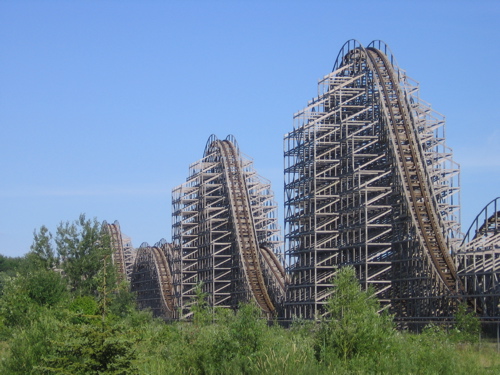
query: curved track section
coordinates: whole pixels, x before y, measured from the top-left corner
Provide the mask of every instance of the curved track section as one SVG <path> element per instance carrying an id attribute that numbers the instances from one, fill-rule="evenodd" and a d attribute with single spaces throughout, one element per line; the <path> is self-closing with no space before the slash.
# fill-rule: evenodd
<path id="1" fill-rule="evenodd" d="M 169 319 L 176 318 L 176 308 L 177 304 L 175 296 L 172 268 L 168 258 L 171 258 L 172 250 L 171 244 L 167 243 L 163 240 L 151 247 L 147 243 L 143 243 L 139 249 L 137 255 L 133 270 L 131 284 L 131 290 L 137 294 L 137 301 L 140 309 L 150 308 L 156 316 L 160 316 Z"/>
<path id="2" fill-rule="evenodd" d="M 500 314 L 500 196 L 485 206 L 472 223 L 464 238 L 462 245 L 456 255 L 458 267 L 458 274 L 465 288 L 467 296 L 473 303 L 477 311 L 484 317 L 498 317 Z"/>
<path id="3" fill-rule="evenodd" d="M 486 205 L 476 217 L 467 232 L 462 243 L 462 246 L 473 247 L 493 247 L 498 245 L 498 238 L 500 235 L 500 197 L 497 197 Z"/>
<path id="4" fill-rule="evenodd" d="M 275 296 L 274 299 L 281 302 L 285 295 L 286 289 L 286 285 L 289 281 L 283 266 L 283 262 L 279 260 L 275 253 L 269 247 L 261 245 L 259 255 L 261 267 L 268 290 Z"/>
<path id="5" fill-rule="evenodd" d="M 109 224 L 105 221 L 103 225 L 110 237 L 111 246 L 113 250 L 113 264 L 117 267 L 118 275 L 118 280 L 119 282 L 125 279 L 130 281 L 132 271 L 135 258 L 135 250 L 132 245 L 130 239 L 122 234 L 119 223 L 117 220 L 113 224 Z"/>
<path id="6" fill-rule="evenodd" d="M 208 140 L 203 159 L 191 165 L 190 176 L 185 183 L 173 190 L 174 222 L 174 243 L 179 272 L 174 278 L 180 292 L 183 317 L 189 318 L 189 308 L 196 285 L 201 282 L 212 306 L 237 308 L 238 303 L 254 299 L 264 313 L 275 314 L 283 301 L 285 280 L 282 266 L 276 254 L 280 251 L 279 227 L 276 216 L 277 209 L 269 183 L 255 172 L 252 161 L 241 154 L 234 137 L 228 136 L 226 140 L 220 140 L 213 135 Z"/>

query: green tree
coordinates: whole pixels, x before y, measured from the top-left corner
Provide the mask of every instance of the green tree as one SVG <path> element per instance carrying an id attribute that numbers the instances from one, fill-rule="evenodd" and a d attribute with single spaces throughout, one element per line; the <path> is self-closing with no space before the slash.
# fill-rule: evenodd
<path id="1" fill-rule="evenodd" d="M 57 265 L 58 261 L 55 254 L 52 243 L 52 235 L 46 227 L 42 226 L 38 233 L 34 230 L 34 237 L 33 242 L 30 248 L 31 250 L 28 255 L 28 259 L 32 262 L 34 266 L 47 269 L 53 269 Z"/>
<path id="2" fill-rule="evenodd" d="M 213 321 L 213 310 L 208 304 L 207 300 L 208 294 L 203 291 L 203 282 L 199 282 L 195 287 L 194 292 L 195 294 L 192 299 L 192 303 L 190 308 L 193 314 L 193 323 L 196 325 L 207 325 Z"/>
<path id="3" fill-rule="evenodd" d="M 23 375 L 30 374 L 37 375 L 43 373 L 35 368 L 45 357 L 52 354 L 54 350 L 52 343 L 65 329 L 64 324 L 46 309 L 45 313 L 32 320 L 22 327 L 18 327 L 9 341 L 9 354 L 0 360 L 0 373 L 12 375 Z"/>
<path id="4" fill-rule="evenodd" d="M 265 335 L 264 336 L 267 326 L 267 321 L 262 318 L 262 313 L 259 307 L 254 303 L 243 303 L 245 304 L 240 304 L 235 316 L 229 324 L 232 341 L 236 343 L 238 353 L 241 355 L 246 356 L 256 352 L 261 349 Z"/>
<path id="5" fill-rule="evenodd" d="M 9 329 L 15 327 L 24 327 L 29 325 L 38 315 L 40 307 L 37 303 L 30 298 L 25 282 L 24 277 L 18 276 L 20 277 L 8 277 L 3 288 L 3 293 L 0 299 L 0 317 L 5 328 Z M 4 331 L 1 335 L 5 335 Z"/>
<path id="6" fill-rule="evenodd" d="M 473 311 L 470 311 L 466 302 L 464 302 L 458 305 L 457 311 L 455 315 L 455 321 L 454 338 L 459 341 L 472 342 L 477 342 L 481 331 L 481 324 L 479 319 Z"/>
<path id="7" fill-rule="evenodd" d="M 107 285 L 111 286 L 116 284 L 116 274 L 112 261 L 104 262 L 104 259 L 109 259 L 113 251 L 111 247 L 109 235 L 102 229 L 102 225 L 95 219 L 86 219 L 83 213 L 76 222 L 70 223 L 62 223 L 58 226 L 55 239 L 58 254 L 61 260 L 60 266 L 63 270 L 73 291 L 82 294 L 96 294 L 98 285 L 98 281 L 96 277 L 104 266 L 106 267 L 107 281 Z"/>
<path id="8" fill-rule="evenodd" d="M 383 349 L 387 339 L 391 337 L 394 331 L 392 317 L 386 314 L 379 314 L 380 306 L 371 288 L 363 292 L 353 267 L 344 267 L 339 269 L 333 281 L 333 293 L 326 305 L 326 309 L 329 314 L 329 320 L 323 323 L 319 332 L 316 344 L 318 358 L 323 359 L 325 355 L 334 354 L 345 361 L 360 353 L 369 354 L 374 351 Z"/>
<path id="9" fill-rule="evenodd" d="M 8 275 L 9 276 L 15 276 L 17 272 L 24 268 L 24 263 L 25 265 L 26 261 L 25 257 L 8 257 L 0 254 L 0 273 L 3 273 Z"/>
<path id="10" fill-rule="evenodd" d="M 52 270 L 40 269 L 20 278 L 20 282 L 24 283 L 26 289 L 29 297 L 40 306 L 45 306 L 52 307 L 69 298 L 66 279 L 59 273 Z"/>
<path id="11" fill-rule="evenodd" d="M 102 266 L 94 277 L 97 284 L 98 298 L 97 309 L 102 315 L 85 315 L 83 322 L 88 324 L 67 325 L 62 341 L 51 343 L 55 349 L 53 354 L 42 359 L 42 364 L 36 368 L 45 374 L 118 374 L 122 375 L 131 374 L 138 374 L 137 368 L 133 362 L 136 358 L 136 343 L 135 334 L 132 329 L 127 329 L 121 322 L 117 322 L 108 315 L 109 307 L 111 298 L 108 287 L 108 270 L 106 262 L 108 255 L 102 259 Z M 79 308 L 83 308 L 84 312 L 96 312 L 89 302 L 90 296 L 85 296 L 78 299 L 79 304 L 73 303 Z"/>
<path id="12" fill-rule="evenodd" d="M 52 308 L 65 303 L 69 298 L 66 281 L 59 273 L 51 270 L 39 269 L 27 274 L 21 274 L 16 277 L 8 277 L 5 283 L 3 293 L 0 299 L 0 317 L 7 328 L 21 327 L 25 327 L 38 317 L 43 310 L 42 308 Z"/>
<path id="13" fill-rule="evenodd" d="M 23 271 L 28 267 L 26 266 L 27 262 L 26 257 L 7 257 L 0 254 L 0 297 L 3 293 L 4 287 L 8 284 L 11 279 L 15 277 L 19 272 Z"/>
<path id="14" fill-rule="evenodd" d="M 35 368 L 41 373 L 52 374 L 138 374 L 137 369 L 133 362 L 136 358 L 136 343 L 134 339 L 134 332 L 117 323 L 111 323 L 107 321 L 103 324 L 89 324 L 66 326 L 65 331 L 59 340 L 51 343 L 54 348 L 53 354 L 41 359 L 41 364 Z"/>

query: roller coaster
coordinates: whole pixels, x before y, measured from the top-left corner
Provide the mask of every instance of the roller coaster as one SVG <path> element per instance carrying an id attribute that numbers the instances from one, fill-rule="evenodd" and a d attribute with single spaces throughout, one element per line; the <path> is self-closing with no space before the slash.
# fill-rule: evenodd
<path id="1" fill-rule="evenodd" d="M 482 316 L 491 318 L 500 316 L 500 196 L 485 206 L 475 219 L 468 230 L 464 238 L 461 246 L 456 255 L 458 272 L 458 276 L 461 280 L 467 295 L 473 302 L 475 309 L 480 312 Z"/>
<path id="2" fill-rule="evenodd" d="M 210 136 L 202 159 L 191 166 L 189 177 L 186 182 L 173 190 L 173 244 L 177 257 L 174 261 L 176 272 L 175 280 L 178 290 L 181 318 L 191 316 L 190 306 L 196 286 L 202 282 L 204 292 L 208 294 L 210 303 L 214 306 L 236 308 L 240 302 L 254 300 L 267 315 L 276 314 L 284 296 L 285 272 L 279 260 L 281 251 L 279 235 L 280 231 L 276 214 L 277 208 L 269 182 L 258 176 L 253 167 L 253 162 L 240 153 L 236 140 L 231 135 L 224 140 L 219 140 L 214 136 Z"/>
<path id="3" fill-rule="evenodd" d="M 466 301 L 485 317 L 499 317 L 500 275 L 500 202 L 498 197 L 482 210 L 465 236 L 461 233 L 460 208 L 459 165 L 453 161 L 453 153 L 446 143 L 444 117 L 419 98 L 419 85 L 400 69 L 388 45 L 376 40 L 366 47 L 351 39 L 340 50 L 332 72 L 319 81 L 318 95 L 305 108 L 294 115 L 294 129 L 285 135 L 285 252 L 281 240 L 274 199 L 269 182 L 257 174 L 250 159 L 242 154 L 233 135 L 221 140 L 214 136 L 209 137 L 202 159 L 190 165 L 187 181 L 172 190 L 173 220 L 171 244 L 163 240 L 151 247 L 145 243 L 132 255 L 124 250 L 117 223 L 108 226 L 116 250 L 114 260 L 137 294 L 138 304 L 167 319 L 191 319 L 196 293 L 206 293 L 210 306 L 236 309 L 241 302 L 254 301 L 268 317 L 317 319 L 326 313 L 324 307 L 332 292 L 331 282 L 340 266 L 354 266 L 363 289 L 372 290 L 381 303 L 381 309 L 390 311 L 403 324 L 451 317 L 458 302 Z"/>
<path id="4" fill-rule="evenodd" d="M 120 222 L 116 221 L 113 224 L 103 223 L 103 227 L 107 232 L 110 238 L 111 246 L 113 250 L 113 255 L 112 260 L 118 271 L 118 283 L 125 279 L 130 280 L 134 265 L 136 252 L 133 246 L 130 238 L 122 234 L 119 223 Z"/>
<path id="5" fill-rule="evenodd" d="M 341 50 L 332 72 L 320 81 L 319 96 L 311 101 L 305 109 L 296 114 L 294 130 L 285 136 L 286 181 L 285 192 L 287 251 L 292 279 L 286 300 L 289 317 L 298 316 L 314 317 L 323 313 L 323 306 L 331 292 L 330 282 L 337 268 L 346 265 L 354 266 L 364 287 L 372 287 L 383 305 L 401 318 L 429 317 L 448 315 L 449 302 L 443 297 L 455 294 L 461 287 L 450 252 L 460 236 L 458 218 L 458 166 L 453 162 L 451 151 L 445 146 L 443 118 L 418 97 L 418 87 L 398 66 L 388 47 L 383 42 L 373 42 L 366 48 L 355 41 L 348 41 Z"/>

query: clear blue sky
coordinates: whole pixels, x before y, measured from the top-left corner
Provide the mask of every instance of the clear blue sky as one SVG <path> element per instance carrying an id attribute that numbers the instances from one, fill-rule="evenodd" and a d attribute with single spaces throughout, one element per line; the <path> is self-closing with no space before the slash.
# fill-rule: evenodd
<path id="1" fill-rule="evenodd" d="M 292 116 L 317 94 L 317 80 L 330 72 L 338 51 L 347 39 L 356 39 L 365 45 L 377 38 L 390 45 L 402 69 L 421 84 L 421 97 L 447 118 L 447 144 L 455 150 L 455 160 L 462 165 L 462 219 L 464 232 L 481 208 L 500 193 L 500 120 L 498 113 L 500 98 L 500 1 L 260 1 L 0 1 L 0 254 L 15 256 L 28 252 L 34 229 L 46 224 L 53 233 L 60 221 L 75 220 L 80 213 L 106 221 L 119 220 L 123 231 L 131 237 L 136 248 L 145 240 L 151 244 L 163 238 L 171 240 L 171 189 L 186 180 L 189 164 L 201 158 L 207 139 L 213 132 L 220 138 L 234 134 L 243 152 L 253 158 L 258 173 L 271 180 L 279 205 L 283 203 L 283 135 L 292 129 Z"/>

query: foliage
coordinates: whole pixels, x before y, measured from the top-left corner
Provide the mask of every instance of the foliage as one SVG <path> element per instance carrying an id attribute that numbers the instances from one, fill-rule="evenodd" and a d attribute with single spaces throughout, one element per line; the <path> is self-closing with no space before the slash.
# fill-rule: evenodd
<path id="1" fill-rule="evenodd" d="M 29 262 L 26 257 L 7 257 L 0 254 L 0 296 L 2 295 L 4 286 L 11 278 L 15 277 L 18 273 L 22 272 L 26 269 Z"/>
<path id="2" fill-rule="evenodd" d="M 18 280 L 25 285 L 28 295 L 32 300 L 41 306 L 55 306 L 68 298 L 68 295 L 66 279 L 62 277 L 60 273 L 50 270 L 44 269 L 40 269 L 33 272 L 31 275 L 22 277 Z"/>
<path id="3" fill-rule="evenodd" d="M 478 341 L 479 336 L 481 332 L 481 324 L 479 319 L 473 311 L 469 311 L 468 307 L 466 302 L 459 304 L 457 311 L 455 315 L 455 325 L 454 336 L 457 341 L 468 342 L 474 343 Z"/>
<path id="4" fill-rule="evenodd" d="M 55 254 L 52 244 L 52 235 L 46 227 L 42 226 L 37 234 L 35 230 L 33 243 L 30 247 L 31 251 L 28 255 L 35 268 L 52 269 L 57 265 L 58 261 Z"/>
<path id="5" fill-rule="evenodd" d="M 40 309 L 39 305 L 31 299 L 24 283 L 24 278 L 18 277 L 9 278 L 5 281 L 4 291 L 1 299 L 0 300 L 0 317 L 2 318 L 3 328 L 2 337 L 6 334 L 5 330 L 14 327 L 22 327 L 29 326 L 30 322 L 36 319 Z"/>
<path id="6" fill-rule="evenodd" d="M 29 274 L 6 278 L 3 294 L 0 300 L 0 317 L 3 327 L 0 334 L 4 335 L 8 334 L 8 330 L 12 328 L 29 326 L 33 321 L 37 319 L 43 308 L 52 308 L 63 304 L 70 298 L 66 287 L 66 283 L 59 273 L 49 270 L 41 269 Z"/>
<path id="7" fill-rule="evenodd" d="M 97 302 L 94 297 L 88 296 L 78 296 L 70 303 L 68 307 L 70 311 L 74 313 L 70 320 L 72 324 L 83 323 L 91 323 L 92 319 L 97 317 L 99 312 L 99 307 Z"/>
<path id="8" fill-rule="evenodd" d="M 118 324 L 112 324 L 105 322 L 101 324 L 87 324 L 71 326 L 66 326 L 64 333 L 58 340 L 51 343 L 54 348 L 53 353 L 49 356 L 42 358 L 36 369 L 43 373 L 52 374 L 137 374 L 137 369 L 133 362 L 135 358 L 135 343 L 130 331 Z"/>
<path id="9" fill-rule="evenodd" d="M 26 262 L 26 258 L 24 257 L 8 257 L 0 254 L 0 273 L 4 273 L 8 276 L 15 276 L 17 272 L 24 268 L 24 263 Z"/>
<path id="10" fill-rule="evenodd" d="M 192 301 L 191 307 L 191 311 L 193 315 L 193 324 L 203 326 L 213 322 L 213 310 L 209 306 L 207 300 L 208 293 L 203 292 L 203 283 L 201 282 L 195 286 L 194 293 L 194 297 Z"/>
<path id="11" fill-rule="evenodd" d="M 238 309 L 234 318 L 229 323 L 230 335 L 236 346 L 237 353 L 240 355 L 245 356 L 251 355 L 262 348 L 264 336 L 267 327 L 267 322 L 263 319 L 261 311 L 255 303 L 250 303 L 246 304 L 241 304 Z"/>
<path id="12" fill-rule="evenodd" d="M 136 297 L 134 293 L 130 291 L 130 286 L 128 282 L 122 281 L 113 292 L 109 307 L 109 313 L 121 318 L 125 318 L 133 314 L 137 308 L 136 303 Z"/>
<path id="13" fill-rule="evenodd" d="M 27 325 L 19 327 L 14 333 L 9 342 L 9 355 L 5 358 L 3 358 L 0 366 L 0 372 L 6 374 L 18 375 L 33 374 L 41 374 L 36 368 L 44 356 L 49 355 L 53 349 L 51 342 L 61 331 L 61 323 L 47 309 L 45 314 L 41 314 Z"/>
<path id="14" fill-rule="evenodd" d="M 79 312 L 82 320 L 72 320 L 73 323 L 85 323 L 81 324 L 66 325 L 64 334 L 57 342 L 52 344 L 55 349 L 52 355 L 42 358 L 41 365 L 36 367 L 41 371 L 50 374 L 100 374 L 104 373 L 111 374 L 138 374 L 135 362 L 136 354 L 134 330 L 115 320 L 113 316 L 108 314 L 109 306 L 112 296 L 108 287 L 109 277 L 107 263 L 108 256 L 104 255 L 102 266 L 94 277 L 97 286 L 98 296 L 97 304 L 90 296 L 83 296 L 74 300 L 71 307 Z M 100 312 L 101 316 L 97 316 L 95 312 Z"/>
<path id="15" fill-rule="evenodd" d="M 103 260 L 110 256 L 112 253 L 109 236 L 103 231 L 100 223 L 98 223 L 96 219 L 88 220 L 83 213 L 75 223 L 62 223 L 58 226 L 55 239 L 58 254 L 61 260 L 61 267 L 68 279 L 69 284 L 73 290 L 79 294 L 96 294 L 99 281 L 96 277 L 101 271 L 106 266 L 107 282 L 108 287 L 116 284 L 116 275 L 111 260 L 104 264 Z"/>
<path id="16" fill-rule="evenodd" d="M 368 353 L 381 350 L 389 344 L 388 340 L 392 335 L 394 331 L 391 317 L 385 314 L 378 314 L 380 306 L 372 290 L 362 291 L 356 276 L 355 271 L 352 267 L 345 267 L 338 270 L 336 277 L 333 281 L 334 285 L 332 297 L 327 302 L 326 309 L 329 314 L 329 320 L 323 324 L 319 332 L 316 346 L 318 358 L 323 359 L 330 354 L 334 354 L 345 361 L 361 352 Z"/>
<path id="17" fill-rule="evenodd" d="M 88 220 L 82 215 L 77 222 L 60 224 L 53 247 L 51 234 L 43 227 L 36 233 L 32 251 L 24 258 L 0 258 L 0 282 L 4 289 L 0 296 L 0 373 L 5 374 L 285 374 L 477 374 L 500 373 L 500 360 L 495 350 L 484 350 L 471 343 L 479 334 L 478 319 L 463 306 L 457 310 L 456 327 L 450 334 L 436 325 L 429 325 L 422 334 L 395 332 L 390 315 L 377 313 L 380 308 L 371 290 L 362 291 L 353 269 L 348 267 L 339 270 L 333 282 L 333 293 L 326 306 L 330 317 L 320 322 L 295 320 L 289 329 L 267 321 L 255 303 L 241 304 L 237 311 L 210 307 L 200 282 L 192 302 L 193 321 L 167 323 L 154 318 L 150 311 L 138 311 L 127 282 L 116 286 L 115 270 L 112 265 L 109 240 L 95 220 Z M 65 276 L 53 271 L 54 267 L 62 268 Z"/>

